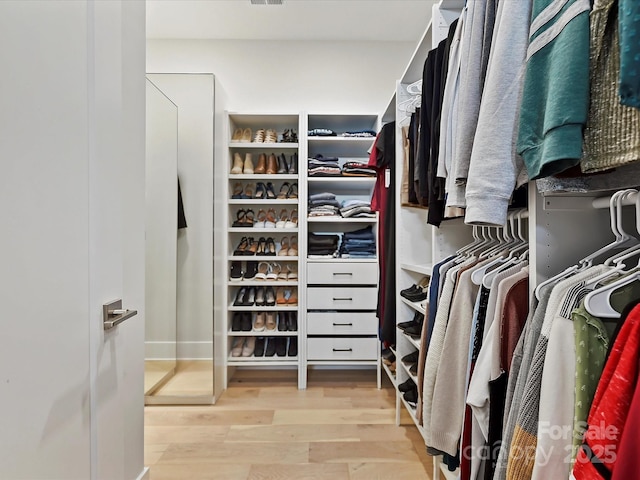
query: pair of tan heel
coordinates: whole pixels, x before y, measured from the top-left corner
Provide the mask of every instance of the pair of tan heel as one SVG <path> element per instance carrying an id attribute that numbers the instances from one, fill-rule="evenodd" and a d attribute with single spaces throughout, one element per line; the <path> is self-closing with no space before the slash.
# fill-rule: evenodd
<path id="1" fill-rule="evenodd" d="M 249 128 L 237 128 L 234 132 L 231 141 L 233 142 L 250 143 L 252 138 L 252 130 Z"/>
<path id="2" fill-rule="evenodd" d="M 239 153 L 235 153 L 234 156 L 233 165 L 230 172 L 232 174 L 254 174 L 254 167 L 251 153 L 246 153 L 244 160 Z"/>

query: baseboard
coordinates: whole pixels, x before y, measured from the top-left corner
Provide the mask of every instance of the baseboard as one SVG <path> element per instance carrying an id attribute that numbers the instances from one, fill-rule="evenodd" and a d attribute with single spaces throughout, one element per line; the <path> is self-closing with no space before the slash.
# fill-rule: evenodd
<path id="1" fill-rule="evenodd" d="M 141 473 L 137 478 L 136 480 L 150 480 L 150 468 L 148 467 L 144 467 L 143 471 Z"/>

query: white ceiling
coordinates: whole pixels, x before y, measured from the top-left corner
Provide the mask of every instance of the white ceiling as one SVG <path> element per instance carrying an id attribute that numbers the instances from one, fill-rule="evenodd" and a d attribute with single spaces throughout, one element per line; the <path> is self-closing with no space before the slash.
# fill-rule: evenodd
<path id="1" fill-rule="evenodd" d="M 387 41 L 418 42 L 427 26 L 434 0 L 283 0 L 283 5 L 251 5 L 250 0 L 147 0 L 147 38 L 196 39 L 286 40 Z M 274 52 L 275 58 L 287 52 Z"/>

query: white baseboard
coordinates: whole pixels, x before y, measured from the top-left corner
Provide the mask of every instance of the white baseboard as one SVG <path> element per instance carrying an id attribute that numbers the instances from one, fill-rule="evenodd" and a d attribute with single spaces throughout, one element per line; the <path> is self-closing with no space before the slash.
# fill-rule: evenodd
<path id="1" fill-rule="evenodd" d="M 141 473 L 137 478 L 136 480 L 150 480 L 150 468 L 148 467 L 144 467 L 143 471 Z"/>

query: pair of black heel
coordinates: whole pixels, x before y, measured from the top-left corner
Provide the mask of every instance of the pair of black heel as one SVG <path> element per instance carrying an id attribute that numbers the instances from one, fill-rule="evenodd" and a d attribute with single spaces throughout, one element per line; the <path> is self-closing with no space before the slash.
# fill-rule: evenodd
<path id="1" fill-rule="evenodd" d="M 283 336 L 279 337 L 258 337 L 255 344 L 254 353 L 254 357 L 271 357 L 275 355 L 281 357 L 285 356 L 294 357 L 298 355 L 297 341 L 297 337 L 286 337 Z"/>
<path id="2" fill-rule="evenodd" d="M 278 165 L 277 174 L 298 174 L 298 157 L 297 153 L 292 154 L 288 162 L 284 152 L 278 156 Z"/>

